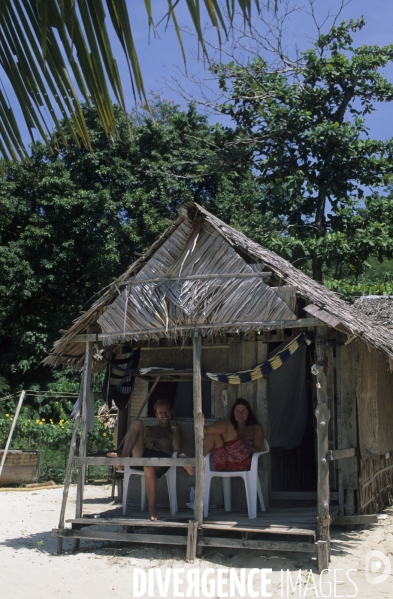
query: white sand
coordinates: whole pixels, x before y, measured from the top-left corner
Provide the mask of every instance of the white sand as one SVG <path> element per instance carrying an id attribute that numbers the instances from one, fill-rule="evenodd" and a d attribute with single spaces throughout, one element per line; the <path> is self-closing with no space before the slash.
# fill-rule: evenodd
<path id="1" fill-rule="evenodd" d="M 372 585 L 370 581 L 383 571 L 384 565 L 366 581 L 365 564 L 367 553 L 372 550 L 382 551 L 393 568 L 393 508 L 386 510 L 388 518 L 360 530 L 345 532 L 337 528 L 332 529 L 332 555 L 331 570 L 320 588 L 315 559 L 308 554 L 237 550 L 229 554 L 219 549 L 210 550 L 193 564 L 185 563 L 185 547 L 156 545 L 108 544 L 81 540 L 81 551 L 71 554 L 71 540 L 64 540 L 65 554 L 56 556 L 57 540 L 50 536 L 51 529 L 57 527 L 62 494 L 61 488 L 27 492 L 0 492 L 1 523 L 0 540 L 0 599 L 29 599 L 58 598 L 95 599 L 115 597 L 120 599 L 133 597 L 133 573 L 136 568 L 159 569 L 163 576 L 171 568 L 181 568 L 186 571 L 178 574 L 184 579 L 189 569 L 198 568 L 200 577 L 206 568 L 213 568 L 214 572 L 207 579 L 217 584 L 217 570 L 235 568 L 240 576 L 240 568 L 270 568 L 274 571 L 266 576 L 273 581 L 266 586 L 272 597 L 338 597 L 355 596 L 361 599 L 393 597 L 393 573 L 382 583 Z M 109 487 L 86 486 L 86 511 L 96 513 L 111 505 Z M 67 510 L 67 518 L 73 518 L 75 507 L 75 487 L 71 487 Z M 288 568 L 294 585 L 300 568 L 302 584 L 293 590 L 285 577 Z M 225 597 L 229 590 L 228 585 L 217 595 L 217 585 L 213 597 Z M 256 572 L 255 585 L 260 597 L 260 572 Z M 330 589 L 326 581 L 334 579 L 333 570 L 336 570 L 336 585 Z M 350 569 L 358 570 L 348 574 L 358 588 L 345 577 Z M 173 597 L 172 578 L 167 595 Z M 285 570 L 284 583 L 281 588 L 281 569 Z M 208 596 L 209 587 L 206 587 L 200 598 Z M 178 586 L 181 592 L 188 590 L 186 584 Z M 156 588 L 153 597 L 162 597 Z M 316 590 L 312 588 L 314 578 Z M 149 597 L 147 590 L 143 597 Z M 307 578 L 310 585 L 306 589 Z"/>

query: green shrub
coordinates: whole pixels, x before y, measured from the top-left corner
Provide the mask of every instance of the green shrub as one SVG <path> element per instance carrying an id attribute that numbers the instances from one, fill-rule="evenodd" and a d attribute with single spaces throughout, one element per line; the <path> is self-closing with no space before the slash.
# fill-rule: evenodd
<path id="1" fill-rule="evenodd" d="M 68 459 L 69 450 L 74 421 L 62 419 L 55 423 L 52 419 L 40 418 L 29 418 L 22 414 L 18 420 L 14 432 L 10 448 L 25 450 L 41 450 L 40 481 L 53 480 L 57 482 L 63 482 Z M 112 447 L 113 432 L 96 418 L 95 428 L 88 433 L 87 454 L 93 454 L 109 451 Z M 14 416 L 10 413 L 5 413 L 0 419 L 0 446 L 4 449 Z M 87 471 L 88 479 L 103 478 L 108 474 L 108 467 L 89 467 Z M 78 436 L 82 433 L 79 429 Z"/>

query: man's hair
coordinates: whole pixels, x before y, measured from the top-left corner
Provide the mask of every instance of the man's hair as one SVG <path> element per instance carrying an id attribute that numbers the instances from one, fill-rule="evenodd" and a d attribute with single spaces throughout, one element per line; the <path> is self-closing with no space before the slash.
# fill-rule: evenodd
<path id="1" fill-rule="evenodd" d="M 156 412 L 159 407 L 165 405 L 169 405 L 169 407 L 171 407 L 169 401 L 165 399 L 158 399 L 154 402 L 153 407 L 154 412 Z"/>

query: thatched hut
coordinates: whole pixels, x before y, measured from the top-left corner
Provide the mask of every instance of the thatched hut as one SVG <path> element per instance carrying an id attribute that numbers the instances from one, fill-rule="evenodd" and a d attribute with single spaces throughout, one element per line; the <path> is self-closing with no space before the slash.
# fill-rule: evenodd
<path id="1" fill-rule="evenodd" d="M 329 564 L 329 523 L 345 524 L 369 521 L 389 502 L 393 486 L 393 380 L 390 368 L 393 358 L 393 333 L 364 315 L 274 253 L 258 245 L 193 202 L 181 207 L 179 217 L 144 254 L 127 269 L 57 342 L 46 362 L 54 366 L 84 368 L 83 396 L 88 397 L 91 370 L 105 367 L 100 357 L 121 353 L 125 345 L 141 345 L 140 360 L 128 410 L 120 413 L 119 434 L 124 434 L 130 419 L 138 415 L 149 420 L 155 393 L 165 394 L 175 407 L 174 415 L 186 433 L 188 454 L 196 457 L 177 460 L 176 464 L 196 464 L 194 519 L 166 520 L 159 525 L 185 527 L 188 537 L 166 535 L 165 542 L 188 543 L 187 556 L 192 559 L 198 546 L 227 546 L 317 552 L 320 570 Z M 234 511 L 229 518 L 215 512 L 214 519 L 203 520 L 202 404 L 206 417 L 215 418 L 226 416 L 234 398 L 242 396 L 252 404 L 272 449 L 262 461 L 262 486 L 268 511 L 253 521 L 244 517 L 245 500 L 241 486 L 232 489 Z M 110 459 L 86 456 L 86 409 L 81 409 L 82 430 L 79 457 L 74 458 L 78 421 L 75 426 L 59 528 L 52 533 L 59 538 L 59 549 L 63 537 L 122 540 L 141 540 L 138 534 L 94 532 L 97 520 L 82 518 L 84 470 L 87 464 L 110 464 Z M 64 513 L 72 462 L 80 467 L 76 514 L 71 529 L 64 528 Z M 147 519 L 100 519 L 100 525 L 148 526 Z M 179 505 L 188 500 L 190 483 L 179 475 Z M 308 345 L 301 343 L 297 352 L 287 349 L 288 343 L 307 336 Z M 122 458 L 124 464 L 147 465 L 148 458 Z M 218 485 L 212 495 L 215 506 L 222 504 L 222 490 Z M 243 536 L 226 539 L 218 534 L 224 529 Z M 154 535 L 143 535 L 145 542 L 158 542 Z M 249 533 L 266 535 L 249 541 Z M 213 530 L 216 537 L 206 536 Z"/>
<path id="2" fill-rule="evenodd" d="M 372 295 L 370 296 L 363 296 L 356 300 L 354 304 L 355 308 L 362 314 L 367 316 L 381 326 L 393 329 L 393 296 L 378 296 Z"/>

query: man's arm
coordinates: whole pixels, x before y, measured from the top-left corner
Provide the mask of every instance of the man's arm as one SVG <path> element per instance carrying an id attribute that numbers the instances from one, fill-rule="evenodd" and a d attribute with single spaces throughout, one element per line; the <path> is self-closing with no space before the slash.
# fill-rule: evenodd
<path id="1" fill-rule="evenodd" d="M 171 425 L 171 428 L 173 433 L 172 442 L 172 446 L 173 452 L 178 452 L 181 450 L 182 446 L 182 431 L 180 425 L 176 423 L 177 424 Z"/>

